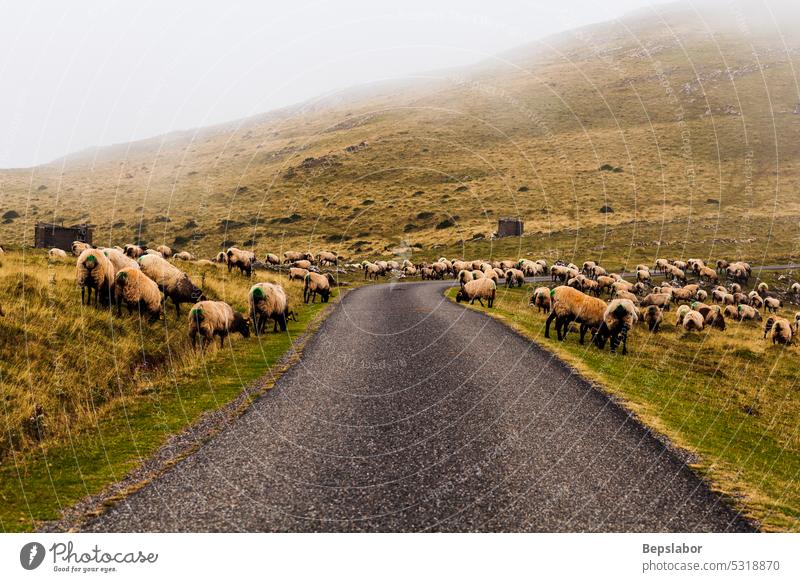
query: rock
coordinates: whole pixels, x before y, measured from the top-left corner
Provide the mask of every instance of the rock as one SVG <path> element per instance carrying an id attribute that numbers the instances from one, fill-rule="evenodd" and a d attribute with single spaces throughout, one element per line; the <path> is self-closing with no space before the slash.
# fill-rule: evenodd
<path id="1" fill-rule="evenodd" d="M 602 213 L 613 213 L 614 211 L 610 206 L 604 205 L 605 206 L 601 207 L 599 211 Z"/>

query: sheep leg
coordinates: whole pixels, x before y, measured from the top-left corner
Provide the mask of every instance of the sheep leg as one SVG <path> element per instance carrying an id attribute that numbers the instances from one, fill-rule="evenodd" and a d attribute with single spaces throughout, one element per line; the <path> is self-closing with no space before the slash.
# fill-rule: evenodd
<path id="1" fill-rule="evenodd" d="M 588 328 L 585 324 L 581 324 L 579 334 L 580 334 L 579 338 L 579 342 L 582 346 L 584 343 L 585 336 Z"/>
<path id="2" fill-rule="evenodd" d="M 555 312 L 551 311 L 546 321 L 545 332 L 545 338 L 550 338 L 550 326 L 552 322 L 556 317 L 556 316 Z"/>
<path id="3" fill-rule="evenodd" d="M 176 302 L 173 298 L 174 305 L 175 303 L 176 313 L 177 317 L 180 318 L 180 302 Z"/>
<path id="4" fill-rule="evenodd" d="M 286 314 L 281 314 L 276 321 L 276 326 L 280 326 L 280 330 L 285 333 L 287 326 L 287 319 Z"/>
<path id="5" fill-rule="evenodd" d="M 197 331 L 198 330 L 192 329 L 189 334 L 190 339 L 191 341 L 192 349 L 195 349 L 196 345 L 196 341 Z"/>

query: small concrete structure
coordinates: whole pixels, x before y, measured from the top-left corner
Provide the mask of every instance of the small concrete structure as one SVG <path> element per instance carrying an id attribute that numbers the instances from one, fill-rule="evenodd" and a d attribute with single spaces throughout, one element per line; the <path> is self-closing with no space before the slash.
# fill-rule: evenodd
<path id="1" fill-rule="evenodd" d="M 520 218 L 501 218 L 498 220 L 497 237 L 514 236 L 522 236 L 524 229 L 524 221 Z"/>

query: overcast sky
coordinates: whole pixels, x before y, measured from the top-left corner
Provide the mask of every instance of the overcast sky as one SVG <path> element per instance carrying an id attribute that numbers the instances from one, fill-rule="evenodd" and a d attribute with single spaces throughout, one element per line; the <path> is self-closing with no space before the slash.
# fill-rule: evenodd
<path id="1" fill-rule="evenodd" d="M 128 1 L 0 0 L 0 168 L 36 165 L 90 146 L 126 142 L 172 131 L 208 125 L 252 115 L 359 84 L 476 62 L 502 51 L 561 30 L 617 17 L 630 10 L 660 2 L 647 0 L 405 0 L 256 1 L 150 0 Z"/>

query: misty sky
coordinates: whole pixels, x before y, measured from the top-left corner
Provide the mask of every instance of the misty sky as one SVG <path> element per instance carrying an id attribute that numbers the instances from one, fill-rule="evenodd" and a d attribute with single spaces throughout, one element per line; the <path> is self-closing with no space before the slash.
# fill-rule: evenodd
<path id="1" fill-rule="evenodd" d="M 617 17 L 630 10 L 659 2 L 646 0 L 407 0 L 389 2 L 356 0 L 278 2 L 273 0 L 208 2 L 199 0 L 0 1 L 0 168 L 36 165 L 90 146 L 126 142 L 176 130 L 197 127 L 244 117 L 360 84 L 476 62 L 502 51 L 558 31 Z"/>

